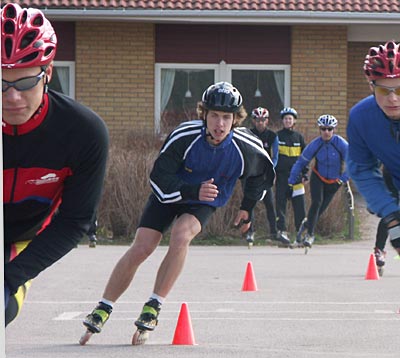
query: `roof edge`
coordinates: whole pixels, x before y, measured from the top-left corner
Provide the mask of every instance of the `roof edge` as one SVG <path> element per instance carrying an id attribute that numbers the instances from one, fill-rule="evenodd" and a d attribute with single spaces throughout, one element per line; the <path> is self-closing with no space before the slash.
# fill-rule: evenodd
<path id="1" fill-rule="evenodd" d="M 223 11 L 185 10 L 135 10 L 119 9 L 113 10 L 69 9 L 53 9 L 45 8 L 41 9 L 50 19 L 57 20 L 73 20 L 116 21 L 114 20 L 125 21 L 148 22 L 166 23 L 164 22 L 177 23 L 208 23 L 223 24 L 227 23 L 260 24 L 339 24 L 347 25 L 356 24 L 399 24 L 400 18 L 400 13 L 383 13 L 372 12 L 368 13 L 340 12 L 291 11 L 236 11 L 231 10 Z"/>

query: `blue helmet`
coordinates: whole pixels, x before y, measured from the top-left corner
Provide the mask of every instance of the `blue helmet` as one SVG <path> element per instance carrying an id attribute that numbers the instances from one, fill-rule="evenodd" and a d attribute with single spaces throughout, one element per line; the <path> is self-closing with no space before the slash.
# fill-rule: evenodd
<path id="1" fill-rule="evenodd" d="M 293 108 L 289 107 L 285 107 L 280 111 L 280 115 L 281 119 L 286 115 L 291 114 L 289 115 L 293 115 L 293 117 L 297 119 L 298 115 L 297 111 Z"/>
<path id="2" fill-rule="evenodd" d="M 202 101 L 204 106 L 207 110 L 213 110 L 232 113 L 238 112 L 242 105 L 243 101 L 242 97 L 239 91 L 231 84 L 227 82 L 218 82 L 208 87 L 204 92 L 202 97 Z"/>

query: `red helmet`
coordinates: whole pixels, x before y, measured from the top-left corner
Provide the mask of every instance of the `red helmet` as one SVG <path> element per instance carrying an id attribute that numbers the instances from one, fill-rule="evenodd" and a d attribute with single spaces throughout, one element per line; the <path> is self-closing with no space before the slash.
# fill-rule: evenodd
<path id="1" fill-rule="evenodd" d="M 393 41 L 389 41 L 384 45 L 379 45 L 379 47 L 371 47 L 368 54 L 366 56 L 363 69 L 368 81 L 374 81 L 378 79 L 389 78 L 400 78 L 400 59 L 399 44 L 397 44 Z"/>
<path id="2" fill-rule="evenodd" d="M 262 118 L 260 119 L 265 119 L 269 118 L 269 113 L 267 109 L 262 107 L 259 107 L 254 109 L 253 110 L 251 114 L 251 115 L 253 119 Z"/>
<path id="3" fill-rule="evenodd" d="M 2 8 L 1 13 L 1 59 L 3 68 L 23 68 L 48 65 L 55 57 L 57 42 L 56 34 L 52 26 L 41 11 L 33 8 L 23 9 L 17 4 L 9 3 Z"/>

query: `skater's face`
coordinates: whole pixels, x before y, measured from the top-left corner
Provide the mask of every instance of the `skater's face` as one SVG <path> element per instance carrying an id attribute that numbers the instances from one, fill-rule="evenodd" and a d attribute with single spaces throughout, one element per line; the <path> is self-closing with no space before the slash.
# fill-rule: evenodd
<path id="1" fill-rule="evenodd" d="M 206 120 L 207 126 L 207 141 L 213 145 L 217 145 L 221 143 L 229 134 L 232 128 L 234 120 L 234 114 L 226 112 L 210 110 L 207 114 Z"/>
<path id="2" fill-rule="evenodd" d="M 294 116 L 290 114 L 286 114 L 282 119 L 284 128 L 289 129 L 293 127 L 295 123 L 295 118 Z"/>
<path id="3" fill-rule="evenodd" d="M 44 72 L 40 66 L 28 68 L 8 69 L 2 69 L 2 79 L 3 83 L 2 96 L 2 117 L 3 121 L 11 125 L 20 125 L 28 121 L 38 109 L 42 102 L 45 83 L 51 77 L 52 69 L 52 64 Z"/>
<path id="4" fill-rule="evenodd" d="M 254 118 L 256 119 L 252 119 L 253 124 L 260 133 L 265 131 L 267 127 L 268 123 L 268 118 Z"/>
<path id="5" fill-rule="evenodd" d="M 371 91 L 374 93 L 376 101 L 378 105 L 387 116 L 391 119 L 396 120 L 400 120 L 400 78 L 388 78 L 376 80 L 374 83 L 370 84 Z"/>
<path id="6" fill-rule="evenodd" d="M 334 128 L 332 127 L 319 127 L 321 138 L 325 141 L 329 141 L 332 137 L 334 133 Z"/>

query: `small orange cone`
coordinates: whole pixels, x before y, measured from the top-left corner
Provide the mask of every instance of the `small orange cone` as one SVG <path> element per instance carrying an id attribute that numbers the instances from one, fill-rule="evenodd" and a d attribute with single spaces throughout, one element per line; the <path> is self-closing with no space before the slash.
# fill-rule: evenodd
<path id="1" fill-rule="evenodd" d="M 252 265 L 252 263 L 248 261 L 246 271 L 242 287 L 242 291 L 256 291 L 258 290 L 256 281 Z"/>
<path id="2" fill-rule="evenodd" d="M 370 254 L 369 262 L 367 270 L 365 277 L 366 280 L 377 280 L 379 279 L 379 275 L 375 259 L 374 254 Z"/>
<path id="3" fill-rule="evenodd" d="M 172 344 L 175 345 L 196 345 L 193 331 L 191 323 L 191 319 L 189 311 L 186 303 L 182 303 L 181 308 L 178 319 Z"/>

